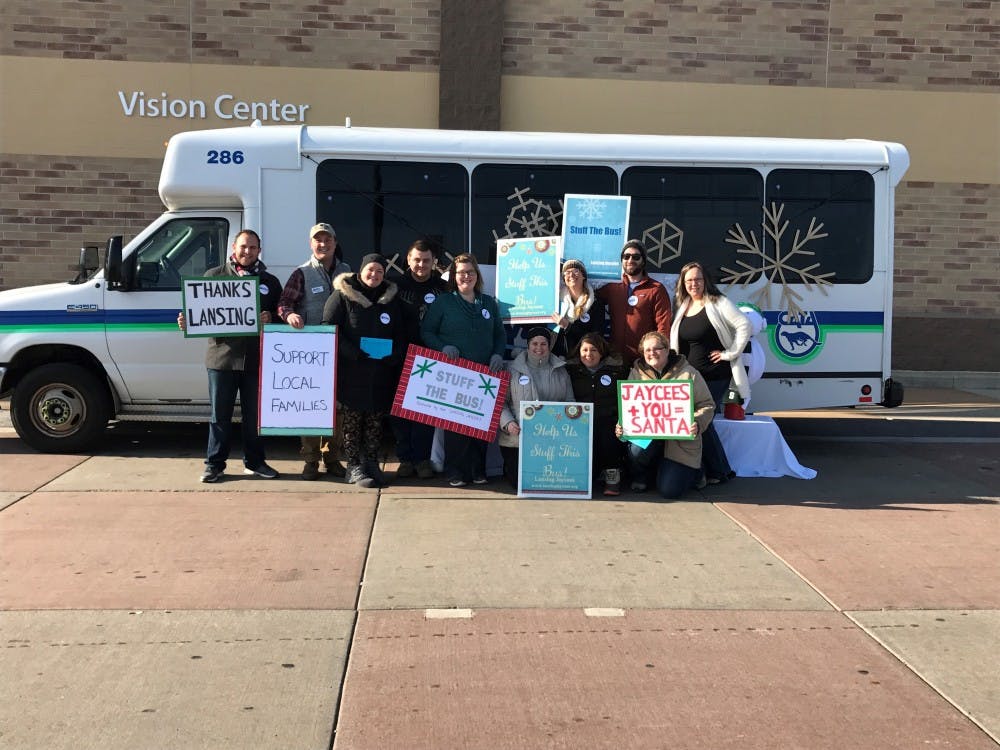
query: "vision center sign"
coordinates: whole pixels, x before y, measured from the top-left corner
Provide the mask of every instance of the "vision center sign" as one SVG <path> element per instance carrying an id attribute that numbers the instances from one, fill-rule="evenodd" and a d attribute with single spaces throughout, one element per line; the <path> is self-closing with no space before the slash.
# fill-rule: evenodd
<path id="1" fill-rule="evenodd" d="M 189 120 L 208 119 L 209 113 L 217 119 L 251 122 L 258 119 L 264 122 L 304 123 L 310 104 L 284 103 L 275 98 L 265 101 L 247 101 L 227 92 L 221 93 L 210 99 L 172 97 L 164 90 L 158 95 L 148 95 L 144 90 L 118 91 L 117 95 L 124 117 L 191 119 Z"/>

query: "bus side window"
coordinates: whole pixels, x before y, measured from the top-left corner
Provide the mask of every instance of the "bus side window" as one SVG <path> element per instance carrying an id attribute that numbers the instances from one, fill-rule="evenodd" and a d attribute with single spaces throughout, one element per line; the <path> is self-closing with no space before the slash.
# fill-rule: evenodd
<path id="1" fill-rule="evenodd" d="M 229 222 L 223 219 L 184 218 L 172 221 L 164 225 L 137 250 L 136 267 L 136 287 L 143 290 L 180 291 L 182 276 L 203 276 L 207 270 L 219 264 L 220 248 L 224 247 L 229 230 Z"/>

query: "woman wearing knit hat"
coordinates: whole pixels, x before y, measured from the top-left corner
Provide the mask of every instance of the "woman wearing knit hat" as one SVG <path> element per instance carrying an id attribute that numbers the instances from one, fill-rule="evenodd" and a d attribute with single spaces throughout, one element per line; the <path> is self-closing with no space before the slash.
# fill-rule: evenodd
<path id="1" fill-rule="evenodd" d="M 518 420 L 521 402 L 531 403 L 541 401 L 570 402 L 575 400 L 570 378 L 563 359 L 551 353 L 550 344 L 552 333 L 546 327 L 536 326 L 528 330 L 526 336 L 528 348 L 507 365 L 511 376 L 505 404 L 501 413 L 499 443 L 504 465 L 504 476 L 516 489 L 518 485 L 520 428 Z"/>
<path id="2" fill-rule="evenodd" d="M 338 326 L 337 399 L 343 406 L 341 413 L 344 455 L 348 465 L 346 482 L 367 488 L 386 486 L 377 455 L 381 445 L 383 419 L 390 409 L 398 381 L 399 367 L 405 355 L 409 330 L 396 284 L 384 278 L 387 261 L 381 254 L 372 253 L 362 257 L 359 273 L 342 273 L 333 281 L 333 292 L 324 306 L 323 323 Z"/>
<path id="3" fill-rule="evenodd" d="M 562 277 L 565 291 L 558 311 L 551 318 L 559 327 L 558 336 L 553 345 L 553 353 L 563 357 L 575 350 L 584 334 L 594 332 L 604 336 L 606 310 L 603 302 L 597 299 L 594 289 L 589 283 L 587 269 L 581 261 L 574 259 L 568 259 L 562 264 Z"/>

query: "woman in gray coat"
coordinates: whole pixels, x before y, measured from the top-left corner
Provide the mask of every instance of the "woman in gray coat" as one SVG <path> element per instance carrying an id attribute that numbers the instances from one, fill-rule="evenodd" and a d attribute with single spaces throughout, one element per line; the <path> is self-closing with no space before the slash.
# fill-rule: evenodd
<path id="1" fill-rule="evenodd" d="M 560 402 L 571 402 L 575 400 L 571 380 L 563 359 L 551 353 L 551 331 L 541 326 L 531 328 L 527 333 L 528 348 L 507 365 L 511 377 L 506 400 L 501 414 L 499 443 L 504 463 L 504 476 L 514 487 L 518 487 L 519 442 L 520 426 L 518 422 L 521 402 L 532 403 L 541 401 Z"/>

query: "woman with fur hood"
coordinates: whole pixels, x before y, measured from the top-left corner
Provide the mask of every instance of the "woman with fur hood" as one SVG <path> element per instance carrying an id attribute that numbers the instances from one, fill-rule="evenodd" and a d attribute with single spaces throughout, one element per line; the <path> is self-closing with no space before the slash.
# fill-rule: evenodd
<path id="1" fill-rule="evenodd" d="M 405 355 L 408 327 L 396 284 L 384 278 L 387 261 L 381 254 L 373 253 L 362 258 L 359 272 L 341 274 L 333 281 L 333 292 L 325 304 L 322 323 L 338 326 L 337 399 L 342 405 L 341 413 L 344 457 L 347 463 L 347 482 L 366 488 L 385 486 L 385 479 L 379 467 L 378 454 L 382 438 L 382 420 L 390 409 L 398 383 L 399 369 Z"/>
<path id="2" fill-rule="evenodd" d="M 520 425 L 518 421 L 521 402 L 531 403 L 540 401 L 563 402 L 575 402 L 571 381 L 563 359 L 550 352 L 551 333 L 548 329 L 538 326 L 530 329 L 527 333 L 528 348 L 506 366 L 511 376 L 507 395 L 500 419 L 501 431 L 498 440 L 503 458 L 505 478 L 516 488 L 518 483 Z"/>
<path id="3" fill-rule="evenodd" d="M 562 266 L 562 275 L 565 291 L 558 312 L 552 315 L 553 322 L 559 326 L 558 336 L 552 347 L 553 353 L 563 357 L 575 350 L 584 334 L 593 332 L 603 336 L 606 318 L 605 304 L 597 298 L 593 287 L 589 284 L 586 266 L 579 260 L 571 259 L 565 261 Z"/>

